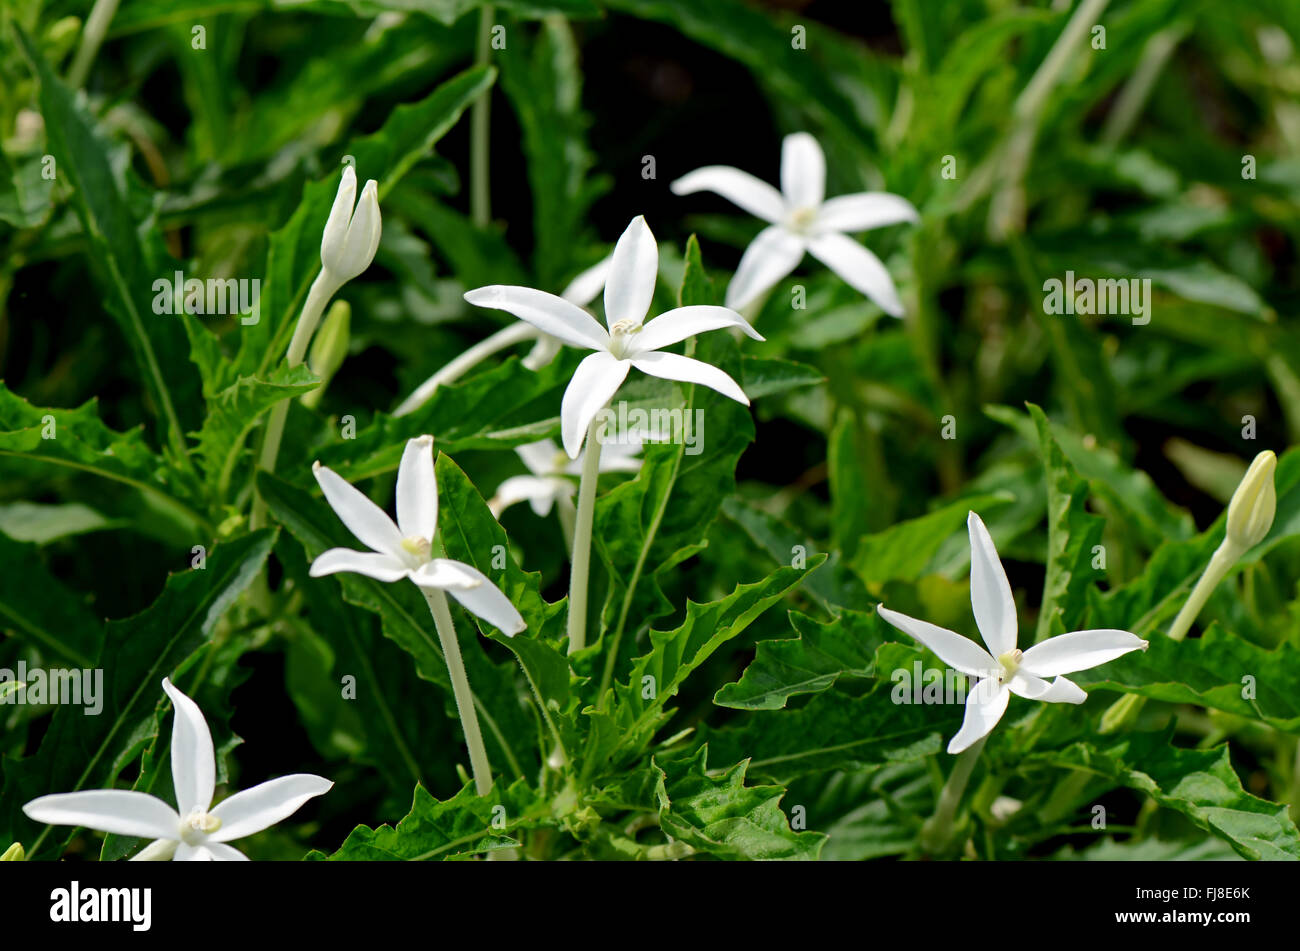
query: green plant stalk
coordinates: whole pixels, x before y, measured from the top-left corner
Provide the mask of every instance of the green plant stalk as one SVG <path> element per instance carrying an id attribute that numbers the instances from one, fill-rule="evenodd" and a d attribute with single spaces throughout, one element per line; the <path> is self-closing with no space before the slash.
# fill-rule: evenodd
<path id="1" fill-rule="evenodd" d="M 471 114 L 471 220 L 477 228 L 486 228 L 491 221 L 489 167 L 490 127 L 490 93 L 484 93 L 475 100 Z M 475 65 L 486 65 L 491 57 L 491 44 L 494 13 L 494 7 L 490 4 L 481 7 L 475 59 Z"/>
<path id="2" fill-rule="evenodd" d="M 556 500 L 557 516 L 560 522 L 567 553 L 572 560 L 573 548 L 573 542 L 576 526 L 576 510 L 573 500 L 567 496 L 562 496 Z"/>
<path id="3" fill-rule="evenodd" d="M 960 754 L 939 795 L 934 814 L 921 827 L 920 844 L 925 853 L 936 854 L 946 851 L 952 839 L 956 812 L 976 763 L 987 741 L 987 736 L 980 739 Z"/>
<path id="4" fill-rule="evenodd" d="M 405 416 L 418 409 L 430 398 L 439 386 L 453 382 L 488 357 L 517 344 L 536 338 L 539 333 L 531 325 L 520 321 L 500 330 L 481 341 L 450 361 L 415 389 L 394 411 L 393 417 Z"/>
<path id="5" fill-rule="evenodd" d="M 103 41 L 112 19 L 119 5 L 119 0 L 97 0 L 84 24 L 81 41 L 68 72 L 67 80 L 70 87 L 78 90 L 84 85 L 95 57 Z"/>
<path id="6" fill-rule="evenodd" d="M 286 360 L 291 368 L 303 363 L 312 337 L 331 298 L 339 286 L 328 270 L 323 268 L 312 283 L 287 351 Z M 274 473 L 291 399 L 286 397 L 275 404 L 270 413 L 259 459 L 259 468 L 268 473 Z M 249 527 L 255 530 L 264 526 L 267 515 L 266 502 L 255 493 Z"/>
<path id="7" fill-rule="evenodd" d="M 586 647 L 586 626 L 592 531 L 601 446 L 598 431 L 599 425 L 599 413 L 589 426 L 586 438 L 585 455 L 581 476 L 573 540 L 567 626 L 569 642 L 568 653 L 573 654 Z"/>
<path id="8" fill-rule="evenodd" d="M 1168 630 L 1167 635 L 1173 642 L 1183 640 L 1216 587 L 1221 582 L 1244 551 L 1226 537 L 1214 553 L 1191 593 Z M 1140 712 L 1145 703 L 1145 698 L 1137 694 L 1127 694 L 1114 703 L 1103 715 L 1100 726 L 1100 733 L 1107 734 L 1115 732 L 1133 720 Z"/>
<path id="9" fill-rule="evenodd" d="M 478 796 L 487 796 L 492 789 L 493 779 L 475 708 L 475 701 L 468 679 L 445 594 L 439 589 L 422 589 L 432 615 L 443 652 L 453 691 L 453 695 L 465 737 L 474 782 Z"/>

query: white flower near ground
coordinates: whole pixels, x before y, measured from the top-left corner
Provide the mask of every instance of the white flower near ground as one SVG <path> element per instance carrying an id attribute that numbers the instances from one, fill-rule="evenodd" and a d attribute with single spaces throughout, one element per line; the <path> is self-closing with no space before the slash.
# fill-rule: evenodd
<path id="1" fill-rule="evenodd" d="M 920 219 L 913 205 L 902 197 L 887 192 L 862 192 L 825 199 L 825 156 L 818 142 L 810 134 L 801 132 L 786 136 L 782 143 L 781 191 L 748 173 L 729 166 L 704 166 L 670 183 L 673 194 L 686 195 L 701 191 L 711 191 L 769 223 L 748 246 L 726 291 L 725 306 L 738 309 L 746 306 L 792 272 L 808 252 L 895 318 L 903 316 L 903 305 L 888 270 L 876 255 L 847 234 Z"/>
<path id="2" fill-rule="evenodd" d="M 556 502 L 572 497 L 578 487 L 572 478 L 580 475 L 585 461 L 585 448 L 576 460 L 571 460 L 550 438 L 517 447 L 516 452 L 529 471 L 528 475 L 513 476 L 502 482 L 488 505 L 498 519 L 504 510 L 520 502 L 528 502 L 534 513 L 540 517 L 547 516 Z M 643 447 L 638 440 L 604 443 L 599 461 L 599 472 L 637 472 L 642 461 L 635 456 Z"/>
<path id="3" fill-rule="evenodd" d="M 740 314 L 726 307 L 697 305 L 674 308 L 646 322 L 654 292 L 658 269 L 658 247 L 643 217 L 634 218 L 615 246 L 604 290 L 606 329 L 585 310 L 562 297 L 527 287 L 492 285 L 466 292 L 465 299 L 476 306 L 505 310 L 568 345 L 595 351 L 580 363 L 563 396 L 561 411 L 562 440 L 568 457 L 576 459 L 592 420 L 608 403 L 634 367 L 654 377 L 703 385 L 746 405 L 750 402 L 738 384 L 726 372 L 701 361 L 662 350 L 697 334 L 726 327 L 738 327 L 753 339 L 763 339 Z"/>
<path id="4" fill-rule="evenodd" d="M 1062 675 L 1089 669 L 1133 651 L 1147 649 L 1148 642 L 1129 632 L 1113 629 L 1082 630 L 1050 638 L 1023 651 L 1017 648 L 1018 624 L 1013 594 L 991 537 L 979 516 L 971 511 L 968 520 L 971 549 L 971 602 L 976 623 L 988 651 L 960 634 L 885 608 L 883 603 L 876 608 L 881 618 L 923 644 L 950 666 L 979 680 L 968 692 L 963 725 L 948 745 L 948 753 L 959 753 L 990 733 L 1006 710 L 1011 694 L 1045 702 L 1083 703 L 1088 694 Z"/>
<path id="5" fill-rule="evenodd" d="M 310 799 L 326 793 L 334 783 L 314 774 L 294 774 L 272 780 L 232 795 L 212 808 L 211 803 L 215 790 L 216 760 L 210 731 L 200 708 L 166 679 L 161 684 L 172 702 L 174 714 L 171 750 L 171 765 L 178 810 L 151 794 L 129 790 L 95 790 L 42 796 L 22 806 L 27 817 L 46 824 L 80 826 L 119 835 L 154 839 L 134 860 L 248 860 L 244 854 L 226 843 L 260 832 L 291 815 Z"/>
<path id="6" fill-rule="evenodd" d="M 527 627 L 517 609 L 486 575 L 466 563 L 432 556 L 438 518 L 438 494 L 433 455 L 433 436 L 425 435 L 407 441 L 399 468 L 396 491 L 396 523 L 366 495 L 328 468 L 314 462 L 313 471 L 328 503 L 354 536 L 372 550 L 364 552 L 334 547 L 317 557 L 309 570 L 313 578 L 340 572 L 357 573 L 386 583 L 407 578 L 421 588 L 447 591 L 469 611 L 512 637 Z"/>

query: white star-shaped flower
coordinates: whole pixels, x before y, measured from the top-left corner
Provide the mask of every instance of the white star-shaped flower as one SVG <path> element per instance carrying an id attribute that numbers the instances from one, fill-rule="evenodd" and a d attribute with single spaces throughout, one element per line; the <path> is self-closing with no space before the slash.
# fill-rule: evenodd
<path id="1" fill-rule="evenodd" d="M 531 474 L 511 477 L 502 482 L 488 505 L 498 518 L 505 509 L 519 502 L 527 501 L 536 515 L 544 518 L 561 498 L 571 498 L 577 487 L 570 477 L 580 476 L 585 459 L 585 449 L 572 461 L 550 438 L 517 447 L 516 452 Z M 642 447 L 639 440 L 603 443 L 598 472 L 637 472 L 642 461 L 635 457 Z"/>
<path id="2" fill-rule="evenodd" d="M 763 339 L 740 314 L 724 306 L 696 305 L 675 308 L 649 321 L 644 320 L 652 302 L 658 268 L 658 244 L 643 218 L 634 218 L 616 244 L 603 292 L 608 331 L 585 310 L 562 297 L 526 287 L 493 285 L 466 292 L 465 299 L 476 306 L 505 310 L 568 345 L 595 351 L 580 363 L 563 396 L 561 414 L 563 445 L 570 458 L 577 458 L 590 423 L 620 387 L 632 367 L 655 377 L 705 386 L 747 405 L 749 400 L 731 376 L 707 363 L 662 350 L 696 334 L 734 325 L 756 340 Z"/>
<path id="3" fill-rule="evenodd" d="M 1148 649 L 1148 642 L 1127 631 L 1112 629 L 1083 630 L 1052 637 L 1023 651 L 1017 649 L 1018 623 L 1012 591 L 991 537 L 979 516 L 971 511 L 968 520 L 971 549 L 971 600 L 976 624 L 988 650 L 955 632 L 912 618 L 879 605 L 877 611 L 885 621 L 916 639 L 954 669 L 978 678 L 978 683 L 968 692 L 963 725 L 948 745 L 948 753 L 959 753 L 989 733 L 1004 714 L 1011 694 L 1047 702 L 1083 703 L 1088 694 L 1062 675 L 1088 669 L 1115 659 L 1131 651 Z"/>
<path id="4" fill-rule="evenodd" d="M 354 536 L 372 550 L 365 552 L 336 547 L 321 554 L 311 565 L 310 574 L 315 577 L 341 572 L 357 573 L 386 583 L 407 578 L 421 588 L 446 590 L 468 610 L 512 637 L 527 627 L 517 609 L 486 575 L 469 565 L 452 559 L 432 557 L 432 545 L 437 531 L 438 495 L 434 465 L 432 436 L 424 435 L 407 442 L 399 468 L 396 490 L 397 522 L 392 521 L 374 502 L 327 467 L 315 463 L 312 469 L 328 503 Z"/>
<path id="5" fill-rule="evenodd" d="M 28 818 L 47 824 L 81 826 L 119 835 L 154 839 L 134 860 L 247 860 L 246 856 L 226 843 L 260 832 L 297 811 L 305 802 L 328 791 L 334 783 L 314 774 L 293 774 L 269 781 L 230 796 L 213 808 L 211 804 L 215 788 L 216 762 L 211 734 L 201 711 L 195 702 L 164 679 L 161 684 L 173 703 L 174 715 L 171 752 L 172 776 L 179 812 L 154 795 L 130 790 L 95 790 L 42 796 L 22 806 Z"/>
<path id="6" fill-rule="evenodd" d="M 559 296 L 585 309 L 601 294 L 606 282 L 611 260 L 611 256 L 607 256 L 596 264 L 577 275 L 564 289 Z M 522 363 L 527 369 L 536 371 L 549 364 L 558 353 L 562 345 L 561 341 L 545 333 L 541 333 L 529 354 L 523 358 Z"/>
<path id="7" fill-rule="evenodd" d="M 913 205 L 902 197 L 886 192 L 863 192 L 825 199 L 825 156 L 819 144 L 809 133 L 788 134 L 782 142 L 781 191 L 748 173 L 730 166 L 707 166 L 684 175 L 669 186 L 677 196 L 710 190 L 769 223 L 746 249 L 726 293 L 726 307 L 741 309 L 792 272 L 808 252 L 824 263 L 850 285 L 867 296 L 891 316 L 902 317 L 903 306 L 889 272 L 876 255 L 845 234 L 920 219 Z"/>

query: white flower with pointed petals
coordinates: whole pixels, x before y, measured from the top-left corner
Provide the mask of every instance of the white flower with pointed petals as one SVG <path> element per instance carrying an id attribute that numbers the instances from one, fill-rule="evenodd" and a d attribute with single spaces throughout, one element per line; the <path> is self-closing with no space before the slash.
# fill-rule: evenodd
<path id="1" fill-rule="evenodd" d="M 565 288 L 559 296 L 583 308 L 587 308 L 601 293 L 606 283 L 612 256 L 607 256 L 596 264 L 577 275 Z M 560 340 L 548 334 L 540 333 L 534 346 L 522 362 L 527 369 L 536 371 L 547 365 L 555 358 L 563 344 Z"/>
<path id="2" fill-rule="evenodd" d="M 749 401 L 733 378 L 711 365 L 661 349 L 697 334 L 726 327 L 738 327 L 753 339 L 763 339 L 740 314 L 726 307 L 695 305 L 676 308 L 646 322 L 655 287 L 658 268 L 658 246 L 643 217 L 634 218 L 618 241 L 612 256 L 603 294 L 608 331 L 585 310 L 562 297 L 525 287 L 493 285 L 476 289 L 463 295 L 470 304 L 507 311 L 571 346 L 595 351 L 580 363 L 563 397 L 561 412 L 563 445 L 570 458 L 577 458 L 590 423 L 620 387 L 633 366 L 654 377 L 706 386 L 747 406 Z"/>
<path id="3" fill-rule="evenodd" d="M 991 537 L 979 516 L 971 511 L 968 520 L 971 549 L 971 601 L 977 626 L 988 650 L 955 632 L 912 618 L 879 605 L 877 611 L 885 621 L 916 639 L 954 669 L 978 678 L 978 683 L 968 692 L 963 726 L 948 744 L 948 753 L 960 753 L 990 732 L 1004 714 L 1011 694 L 1046 702 L 1082 703 L 1088 695 L 1062 675 L 1088 669 L 1115 659 L 1131 651 L 1148 649 L 1148 642 L 1129 632 L 1113 629 L 1084 630 L 1053 637 L 1022 651 L 1017 648 L 1018 624 L 1012 592 Z"/>
<path id="4" fill-rule="evenodd" d="M 468 564 L 449 559 L 432 557 L 432 544 L 437 531 L 438 497 L 433 455 L 433 436 L 424 435 L 408 441 L 400 464 L 397 481 L 397 522 L 392 521 L 374 502 L 327 467 L 315 463 L 312 469 L 328 503 L 354 536 L 372 550 L 363 552 L 338 547 L 322 553 L 311 565 L 310 574 L 315 577 L 341 572 L 357 573 L 386 583 L 406 578 L 422 588 L 446 590 L 471 612 L 512 637 L 527 627 L 516 608 L 488 577 Z"/>
<path id="5" fill-rule="evenodd" d="M 340 286 L 365 271 L 375 256 L 381 235 L 381 218 L 377 196 L 377 183 L 374 179 L 366 181 L 359 203 L 356 199 L 356 176 L 352 165 L 347 165 L 343 170 L 339 187 L 322 235 L 321 258 L 323 268 L 332 275 L 336 286 Z"/>
<path id="6" fill-rule="evenodd" d="M 499 517 L 505 509 L 517 503 L 527 501 L 536 515 L 545 518 L 558 500 L 571 498 L 577 487 L 570 477 L 580 475 L 585 459 L 585 448 L 576 460 L 570 460 L 550 438 L 518 447 L 516 452 L 531 474 L 510 477 L 501 483 L 489 505 L 495 516 Z M 599 461 L 599 472 L 637 472 L 642 461 L 634 456 L 643 448 L 638 440 L 604 443 Z"/>
<path id="7" fill-rule="evenodd" d="M 194 702 L 165 679 L 161 683 L 173 703 L 174 715 L 171 752 L 171 764 L 178 811 L 151 794 L 128 790 L 97 790 L 42 796 L 22 806 L 27 817 L 46 824 L 80 826 L 120 835 L 154 839 L 134 860 L 247 860 L 246 856 L 226 843 L 260 832 L 297 811 L 305 802 L 328 791 L 334 783 L 314 774 L 294 774 L 272 780 L 233 795 L 211 807 L 215 787 L 216 765 L 212 738 L 202 712 Z"/>
<path id="8" fill-rule="evenodd" d="M 809 133 L 787 135 L 782 143 L 781 191 L 746 172 L 729 166 L 707 166 L 689 173 L 670 184 L 674 194 L 683 195 L 710 190 L 769 223 L 746 249 L 726 293 L 726 307 L 741 309 L 793 271 L 808 252 L 892 316 L 901 318 L 904 308 L 888 271 L 878 257 L 846 234 L 920 219 L 912 204 L 900 196 L 883 192 L 864 192 L 824 199 L 825 157 L 820 145 Z"/>

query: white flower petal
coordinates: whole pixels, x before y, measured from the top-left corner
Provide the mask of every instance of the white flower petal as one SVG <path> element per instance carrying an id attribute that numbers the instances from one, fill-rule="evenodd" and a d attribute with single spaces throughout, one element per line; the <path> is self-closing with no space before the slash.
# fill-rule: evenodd
<path id="1" fill-rule="evenodd" d="M 570 458 L 576 458 L 592 421 L 608 403 L 630 371 L 631 365 L 628 361 L 619 360 L 607 352 L 601 351 L 588 356 L 579 364 L 563 396 L 561 409 L 562 437 L 565 451 Z"/>
<path id="2" fill-rule="evenodd" d="M 169 679 L 164 678 L 162 685 L 173 705 L 174 716 L 170 754 L 174 788 L 181 817 L 195 810 L 206 811 L 211 803 L 215 787 L 215 756 L 210 731 L 201 711 L 195 702 L 172 685 Z"/>
<path id="3" fill-rule="evenodd" d="M 692 305 L 676 308 L 663 313 L 646 323 L 641 331 L 632 338 L 632 353 L 641 353 L 659 350 L 695 335 L 727 327 L 738 327 L 749 337 L 760 341 L 764 339 L 743 316 L 730 308 L 707 305 Z"/>
<path id="4" fill-rule="evenodd" d="M 997 661 L 972 640 L 961 635 L 928 622 L 915 619 L 887 608 L 882 604 L 877 606 L 877 611 L 882 619 L 920 642 L 948 665 L 964 673 L 979 677 L 989 677 L 1001 668 Z"/>
<path id="5" fill-rule="evenodd" d="M 343 523 L 358 540 L 374 551 L 400 557 L 402 536 L 397 526 L 389 516 L 363 493 L 327 467 L 314 462 L 313 473 L 328 503 Z"/>
<path id="6" fill-rule="evenodd" d="M 727 288 L 725 299 L 727 308 L 738 309 L 744 307 L 791 273 L 803 258 L 807 247 L 806 239 L 779 225 L 772 225 L 760 232 L 746 249 Z"/>
<path id="7" fill-rule="evenodd" d="M 180 841 L 174 855 L 174 861 L 215 861 L 215 856 L 205 845 L 192 846 Z"/>
<path id="8" fill-rule="evenodd" d="M 467 564 L 446 558 L 434 558 L 412 574 L 412 581 L 421 587 L 445 590 L 458 589 L 466 590 L 474 588 L 484 583 L 484 576 Z"/>
<path id="9" fill-rule="evenodd" d="M 451 562 L 462 572 L 476 579 L 480 583 L 471 588 L 451 587 L 444 588 L 472 614 L 482 619 L 511 637 L 525 630 L 527 626 L 519 612 L 507 597 L 486 575 L 469 565 L 457 562 Z"/>
<path id="10" fill-rule="evenodd" d="M 659 259 L 656 241 L 642 216 L 637 216 L 630 223 L 616 243 L 604 289 L 605 317 L 607 325 L 611 328 L 622 319 L 641 323 L 649 311 L 656 283 Z"/>
<path id="11" fill-rule="evenodd" d="M 745 405 L 749 405 L 749 400 L 739 385 L 725 372 L 707 363 L 680 355 L 666 352 L 652 352 L 633 356 L 630 361 L 634 367 L 652 376 L 675 381 L 703 385 Z"/>
<path id="12" fill-rule="evenodd" d="M 782 192 L 788 207 L 793 209 L 818 207 L 823 200 L 825 192 L 825 156 L 819 144 L 813 136 L 803 131 L 785 136 L 782 144 L 781 175 Z"/>
<path id="13" fill-rule="evenodd" d="M 220 861 L 250 861 L 247 856 L 234 847 L 218 842 L 209 840 L 203 847 L 211 854 L 213 860 Z"/>
<path id="14" fill-rule="evenodd" d="M 517 454 L 532 474 L 538 476 L 552 475 L 556 471 L 557 457 L 560 453 L 559 447 L 549 438 L 515 447 Z"/>
<path id="15" fill-rule="evenodd" d="M 293 774 L 263 783 L 235 794 L 224 800 L 209 812 L 221 821 L 221 827 L 209 837 L 212 842 L 226 842 L 245 837 L 265 829 L 295 812 L 307 801 L 328 791 L 334 783 L 314 774 Z"/>
<path id="16" fill-rule="evenodd" d="M 157 797 L 136 791 L 120 790 L 90 790 L 79 792 L 41 796 L 25 804 L 22 811 L 32 820 L 50 825 L 80 826 L 119 835 L 158 839 L 174 838 L 179 835 L 180 817 L 172 808 Z"/>
<path id="17" fill-rule="evenodd" d="M 464 296 L 465 300 L 475 306 L 506 311 L 546 333 L 574 347 L 596 350 L 605 350 L 609 343 L 608 333 L 593 316 L 577 305 L 556 295 L 522 286 L 490 285 L 469 291 Z"/>
<path id="18" fill-rule="evenodd" d="M 839 196 L 826 200 L 819 210 L 813 224 L 814 231 L 857 232 L 899 223 L 914 223 L 920 220 L 914 205 L 900 196 L 885 192 L 866 192 Z"/>
<path id="19" fill-rule="evenodd" d="M 970 581 L 972 606 L 977 626 L 991 654 L 997 658 L 1017 647 L 1018 625 L 1015 605 L 1010 586 L 990 534 L 979 516 L 972 511 L 968 515 L 968 528 L 971 551 L 971 574 Z"/>
<path id="20" fill-rule="evenodd" d="M 542 477 L 530 475 L 519 475 L 507 479 L 501 483 L 489 504 L 493 514 L 499 518 L 500 514 L 512 505 L 525 501 L 529 502 L 534 513 L 542 518 L 548 515 L 555 501 L 561 494 L 572 495 L 576 488 L 570 481 L 549 477 Z"/>
<path id="21" fill-rule="evenodd" d="M 674 181 L 670 187 L 674 194 L 681 196 L 703 191 L 711 191 L 725 198 L 744 210 L 770 223 L 774 223 L 782 219 L 785 213 L 785 204 L 780 192 L 769 184 L 744 171 L 728 166 L 706 166 L 689 173 Z"/>
<path id="22" fill-rule="evenodd" d="M 368 180 L 365 185 L 350 224 L 342 247 L 341 270 L 338 276 L 350 281 L 366 270 L 374 258 L 381 236 L 381 218 L 377 196 L 377 184 L 375 180 Z"/>
<path id="23" fill-rule="evenodd" d="M 985 736 L 995 727 L 1004 713 L 1009 702 L 1010 692 L 1006 686 L 991 678 L 979 682 L 968 692 L 963 723 L 958 733 L 950 741 L 946 751 L 951 754 L 960 753 Z"/>
<path id="24" fill-rule="evenodd" d="M 602 445 L 602 452 L 599 462 L 599 472 L 635 472 L 640 470 L 643 460 L 636 456 L 643 448 L 643 440 L 637 438 L 635 433 L 622 433 L 622 441 L 612 441 Z M 580 474 L 580 467 L 583 460 L 581 458 L 569 464 L 577 470 L 574 474 Z"/>
<path id="25" fill-rule="evenodd" d="M 560 296 L 580 306 L 585 307 L 592 303 L 605 287 L 613 256 L 606 256 L 601 261 L 577 275 L 564 289 Z"/>
<path id="26" fill-rule="evenodd" d="M 1008 688 L 1017 695 L 1028 699 L 1046 702 L 1062 702 L 1076 704 L 1084 702 L 1088 695 L 1074 683 L 1063 677 L 1059 677 L 1050 682 L 1026 671 L 1022 668 L 1015 673 L 1007 683 Z"/>
<path id="27" fill-rule="evenodd" d="M 340 183 L 325 226 L 322 237 L 321 254 L 322 266 L 327 268 L 340 266 L 349 224 L 353 215 L 356 193 L 356 175 L 352 165 L 346 165 L 341 174 Z"/>
<path id="28" fill-rule="evenodd" d="M 865 295 L 891 316 L 901 318 L 905 310 L 889 272 L 874 253 L 843 234 L 830 232 L 812 237 L 807 249 L 851 286 Z"/>
<path id="29" fill-rule="evenodd" d="M 409 572 L 408 566 L 394 556 L 378 552 L 360 552 L 342 548 L 335 548 L 326 551 L 316 558 L 310 567 L 309 574 L 313 577 L 320 577 L 340 572 L 355 573 L 383 582 L 392 582 L 405 577 Z"/>
<path id="30" fill-rule="evenodd" d="M 438 509 L 438 496 L 433 453 L 433 436 L 425 435 L 407 441 L 399 468 L 396 489 L 397 525 L 404 536 L 432 540 L 437 532 Z"/>
<path id="31" fill-rule="evenodd" d="M 525 368 L 535 372 L 550 364 L 558 354 L 563 344 L 560 340 L 548 334 L 540 332 L 533 347 L 521 362 Z"/>
<path id="32" fill-rule="evenodd" d="M 180 840 L 161 838 L 155 840 L 131 857 L 130 861 L 172 861 Z"/>
<path id="33" fill-rule="evenodd" d="M 1047 677 L 1075 672 L 1098 666 L 1134 650 L 1146 650 L 1148 642 L 1130 632 L 1114 629 L 1093 629 L 1068 633 L 1048 639 L 1025 650 L 1021 662 L 1022 668 L 1041 677 Z"/>

